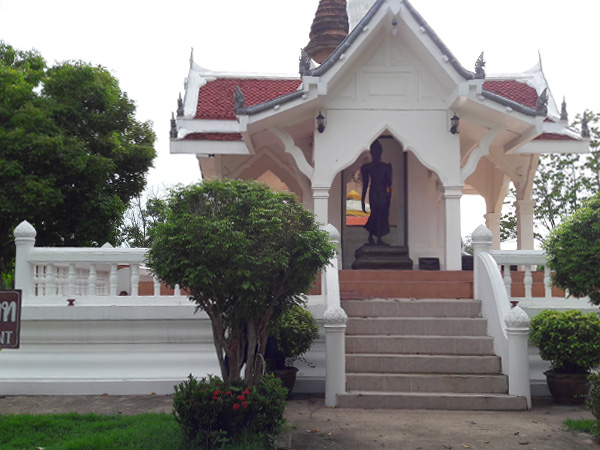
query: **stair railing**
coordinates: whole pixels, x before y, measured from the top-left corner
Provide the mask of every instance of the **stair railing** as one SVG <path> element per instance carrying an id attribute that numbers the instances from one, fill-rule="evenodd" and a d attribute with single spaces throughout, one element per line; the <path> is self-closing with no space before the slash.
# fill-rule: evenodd
<path id="1" fill-rule="evenodd" d="M 337 407 L 337 394 L 346 393 L 346 365 L 345 338 L 347 315 L 341 307 L 338 264 L 338 256 L 336 253 L 331 260 L 329 265 L 323 272 L 323 283 L 326 299 L 326 310 L 323 317 L 326 343 L 326 371 L 325 404 L 329 407 Z M 329 233 L 331 240 L 335 242 L 338 249 L 341 241 L 339 232 L 333 225 L 329 224 L 323 228 Z"/>
<path id="2" fill-rule="evenodd" d="M 481 224 L 472 234 L 474 254 L 474 298 L 482 303 L 482 314 L 488 321 L 488 334 L 494 338 L 494 353 L 502 359 L 502 372 L 508 376 L 509 394 L 526 397 L 528 408 L 531 408 L 531 395 L 528 350 L 528 341 L 529 319 L 527 313 L 518 306 L 511 307 L 509 296 L 499 269 L 498 264 L 491 252 L 492 232 Z"/>

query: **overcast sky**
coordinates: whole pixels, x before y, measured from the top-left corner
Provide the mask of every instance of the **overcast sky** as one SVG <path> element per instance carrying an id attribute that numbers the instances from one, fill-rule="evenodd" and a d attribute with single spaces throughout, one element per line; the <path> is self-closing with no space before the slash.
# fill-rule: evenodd
<path id="1" fill-rule="evenodd" d="M 49 61 L 80 60 L 107 67 L 120 82 L 121 88 L 137 103 L 137 119 L 153 121 L 158 140 L 156 146 L 158 157 L 148 179 L 151 185 L 186 183 L 197 179 L 200 173 L 194 156 L 169 154 L 169 119 L 188 72 L 190 52 L 193 47 L 195 62 L 207 69 L 246 72 L 297 74 L 299 49 L 308 43 L 308 34 L 319 0 L 173 0 L 169 1 L 107 0 L 92 2 L 76 0 L 0 0 L 0 39 L 22 50 L 35 48 Z M 414 6 L 454 54 L 465 68 L 472 70 L 479 53 L 484 50 L 487 74 L 522 72 L 534 66 L 540 53 L 544 71 L 557 104 L 566 96 L 570 120 L 585 109 L 600 111 L 600 93 L 598 89 L 597 22 L 600 17 L 600 2 L 588 0 L 411 0 Z"/>

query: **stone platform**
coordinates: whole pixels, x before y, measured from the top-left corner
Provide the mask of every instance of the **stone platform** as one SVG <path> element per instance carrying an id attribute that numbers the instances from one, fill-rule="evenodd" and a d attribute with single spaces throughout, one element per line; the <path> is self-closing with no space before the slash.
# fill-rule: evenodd
<path id="1" fill-rule="evenodd" d="M 408 255 L 408 246 L 402 246 L 381 245 L 373 244 L 366 244 L 356 250 L 355 255 L 356 259 L 352 265 L 352 270 L 412 270 L 413 266 L 413 262 Z"/>

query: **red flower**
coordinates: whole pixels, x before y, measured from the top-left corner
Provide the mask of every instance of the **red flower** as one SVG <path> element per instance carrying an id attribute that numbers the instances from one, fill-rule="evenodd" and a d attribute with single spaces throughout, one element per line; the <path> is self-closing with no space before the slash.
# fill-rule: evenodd
<path id="1" fill-rule="evenodd" d="M 249 407 L 247 406 L 249 405 L 245 402 L 242 402 L 242 406 L 245 408 Z"/>
<path id="2" fill-rule="evenodd" d="M 250 395 L 250 391 L 248 387 L 244 392 L 243 390 L 243 394 L 246 395 Z"/>
<path id="3" fill-rule="evenodd" d="M 228 391 L 224 394 L 228 396 L 233 394 L 232 393 L 231 391 L 230 391 Z"/>
<path id="4" fill-rule="evenodd" d="M 219 400 L 219 397 L 213 396 L 212 399 L 215 400 Z"/>
<path id="5" fill-rule="evenodd" d="M 240 405 L 236 403 L 236 404 L 233 405 L 233 409 L 236 410 L 238 410 L 240 407 Z"/>
<path id="6" fill-rule="evenodd" d="M 244 395 L 240 395 L 236 397 L 238 398 L 237 399 L 241 401 L 244 401 L 245 399 Z"/>
<path id="7" fill-rule="evenodd" d="M 220 391 L 216 390 L 218 391 L 214 391 L 213 394 L 213 396 L 218 396 L 220 393 Z"/>

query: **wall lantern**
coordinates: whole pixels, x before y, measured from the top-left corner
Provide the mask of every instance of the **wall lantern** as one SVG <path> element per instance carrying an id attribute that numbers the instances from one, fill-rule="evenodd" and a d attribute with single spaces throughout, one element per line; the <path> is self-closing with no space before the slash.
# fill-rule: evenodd
<path id="1" fill-rule="evenodd" d="M 316 118 L 317 130 L 320 132 L 318 133 L 323 133 L 326 127 L 326 119 L 322 114 L 320 111 L 319 114 Z"/>
<path id="2" fill-rule="evenodd" d="M 454 115 L 450 118 L 450 122 L 451 126 L 450 131 L 452 134 L 456 134 L 459 133 L 459 130 L 458 130 L 460 118 L 454 112 Z"/>

